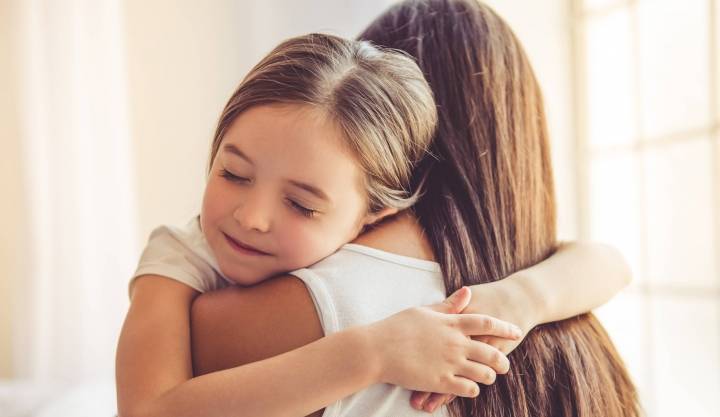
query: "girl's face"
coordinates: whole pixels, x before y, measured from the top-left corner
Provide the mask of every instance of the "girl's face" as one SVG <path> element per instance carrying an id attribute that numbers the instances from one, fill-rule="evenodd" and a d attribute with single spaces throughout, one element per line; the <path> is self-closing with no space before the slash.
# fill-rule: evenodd
<path id="1" fill-rule="evenodd" d="M 367 214 L 367 197 L 362 169 L 350 152 L 343 147 L 343 139 L 339 130 L 320 110 L 308 106 L 272 104 L 250 108 L 237 117 L 226 132 L 212 166 L 204 194 L 200 225 L 224 275 L 240 285 L 251 285 L 278 274 L 310 265 L 327 256 L 357 236 L 364 225 L 372 222 L 379 216 Z"/>

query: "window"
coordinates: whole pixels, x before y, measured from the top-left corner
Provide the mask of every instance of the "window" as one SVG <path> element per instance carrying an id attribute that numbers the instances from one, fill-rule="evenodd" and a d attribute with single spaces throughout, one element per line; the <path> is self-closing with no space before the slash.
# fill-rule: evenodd
<path id="1" fill-rule="evenodd" d="M 630 288 L 598 312 L 632 373 L 648 416 L 720 416 L 720 48 L 720 2 L 711 0 L 572 0 L 575 53 L 575 85 L 577 109 L 580 227 L 582 238 L 608 242 L 621 249 L 633 267 L 634 281 Z"/>

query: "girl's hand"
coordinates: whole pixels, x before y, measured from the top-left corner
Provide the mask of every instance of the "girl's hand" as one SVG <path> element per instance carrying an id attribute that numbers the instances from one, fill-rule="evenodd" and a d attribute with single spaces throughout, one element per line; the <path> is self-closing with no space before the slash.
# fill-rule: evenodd
<path id="1" fill-rule="evenodd" d="M 489 335 L 505 339 L 515 340 L 521 337 L 521 329 L 511 324 L 482 314 L 457 314 L 467 306 L 471 297 L 470 289 L 464 286 L 442 302 L 434 305 L 407 309 L 386 319 L 368 326 L 371 342 L 379 360 L 381 382 L 398 385 L 409 389 L 450 394 L 466 397 L 475 397 L 480 392 L 476 382 L 492 385 L 497 375 L 507 373 L 509 369 L 509 361 L 501 351 L 489 344 L 473 340 L 470 336 Z"/>
<path id="2" fill-rule="evenodd" d="M 531 303 L 518 297 L 524 296 L 521 291 L 512 287 L 510 281 L 471 286 L 473 302 L 468 304 L 462 312 L 476 314 L 480 313 L 510 321 L 519 324 L 523 333 L 523 337 L 512 339 L 498 337 L 491 335 L 474 336 L 475 340 L 489 344 L 507 355 L 521 343 L 523 338 L 537 323 L 537 314 L 531 307 Z M 447 404 L 453 400 L 456 396 L 448 394 L 414 391 L 410 401 L 413 408 L 431 413 L 441 406 Z"/>

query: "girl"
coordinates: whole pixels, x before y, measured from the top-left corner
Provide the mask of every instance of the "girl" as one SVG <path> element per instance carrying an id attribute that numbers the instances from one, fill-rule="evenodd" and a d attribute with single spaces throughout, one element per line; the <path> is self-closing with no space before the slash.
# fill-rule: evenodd
<path id="1" fill-rule="evenodd" d="M 253 351 L 232 347 L 268 328 L 293 328 L 299 345 L 350 326 L 383 317 L 374 306 L 408 303 L 407 294 L 391 291 L 392 285 L 421 288 L 421 294 L 433 291 L 422 283 L 435 277 L 448 292 L 458 285 L 490 281 L 472 288 L 480 306 L 468 308 L 506 318 L 522 314 L 526 303 L 512 303 L 515 292 L 500 290 L 501 284 L 552 270 L 561 272 L 558 276 L 546 275 L 530 293 L 545 293 L 537 321 L 530 320 L 527 330 L 551 317 L 562 319 L 583 311 L 588 294 L 605 294 L 601 284 L 605 277 L 590 268 L 583 275 L 567 273 L 568 261 L 557 263 L 557 255 L 529 270 L 518 271 L 543 259 L 555 250 L 554 205 L 548 141 L 540 91 L 522 48 L 510 29 L 491 9 L 474 1 L 404 1 L 381 16 L 360 36 L 382 45 L 403 50 L 417 58 L 435 92 L 440 111 L 439 129 L 430 151 L 437 158 L 426 158 L 415 171 L 414 184 L 425 183 L 425 191 L 413 210 L 360 237 L 356 242 L 371 248 L 372 257 L 357 256 L 356 247 L 346 248 L 308 269 L 294 272 L 309 288 L 293 286 L 293 278 L 279 278 L 249 290 L 230 289 L 200 297 L 193 315 L 197 361 L 210 363 L 208 370 L 222 369 L 225 365 L 263 357 L 263 350 L 277 353 L 293 347 L 293 340 L 269 337 Z M 636 392 L 611 342 L 598 322 L 588 314 L 577 318 L 536 328 L 513 354 L 513 369 L 491 386 L 483 387 L 483 397 L 455 402 L 452 409 L 440 408 L 437 413 L 470 416 L 635 416 L 639 414 Z M 413 415 L 407 404 L 409 393 L 389 387 L 374 386 L 328 407 L 326 415 Z M 418 396 L 427 412 L 435 410 L 445 398 Z M 421 271 L 424 260 L 437 260 L 442 274 L 432 270 Z M 304 305 L 314 302 L 317 312 L 304 314 Z M 283 309 L 267 301 L 279 298 Z M 514 346 L 491 342 L 507 351 Z M 543 286 L 555 288 L 555 292 L 543 292 Z M 559 284 L 564 278 L 566 295 Z M 386 294 L 379 303 L 375 297 Z"/>
<path id="2" fill-rule="evenodd" d="M 119 416 L 223 416 L 242 412 L 248 415 L 298 415 L 309 411 L 305 396 L 324 404 L 375 383 L 384 382 L 419 389 L 466 395 L 477 394 L 477 384 L 489 374 L 508 372 L 508 361 L 495 347 L 468 338 L 472 335 L 489 335 L 516 340 L 521 332 L 511 324 L 480 315 L 446 315 L 463 309 L 470 299 L 467 289 L 432 307 L 408 309 L 386 320 L 358 328 L 270 360 L 192 378 L 189 325 L 191 302 L 199 293 L 231 284 L 253 285 L 279 273 L 307 266 L 327 256 L 376 222 L 412 205 L 421 189 L 408 193 L 412 165 L 421 157 L 435 129 L 436 111 L 430 90 L 415 63 L 404 54 L 382 51 L 367 44 L 324 35 L 309 35 L 288 40 L 277 47 L 252 70 L 231 97 L 220 119 L 211 151 L 211 166 L 200 217 L 183 229 L 159 228 L 153 233 L 130 287 L 131 303 L 119 342 L 117 357 L 117 381 Z M 325 391 L 314 392 L 322 384 Z"/>

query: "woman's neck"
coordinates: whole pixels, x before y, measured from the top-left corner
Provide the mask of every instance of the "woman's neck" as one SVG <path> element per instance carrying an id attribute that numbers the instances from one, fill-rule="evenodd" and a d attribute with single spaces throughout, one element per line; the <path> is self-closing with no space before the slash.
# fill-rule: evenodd
<path id="1" fill-rule="evenodd" d="M 352 243 L 359 244 L 388 252 L 410 257 L 433 261 L 435 260 L 434 254 L 422 228 L 411 211 L 407 210 L 395 215 L 385 220 L 381 223 L 357 237 Z"/>

